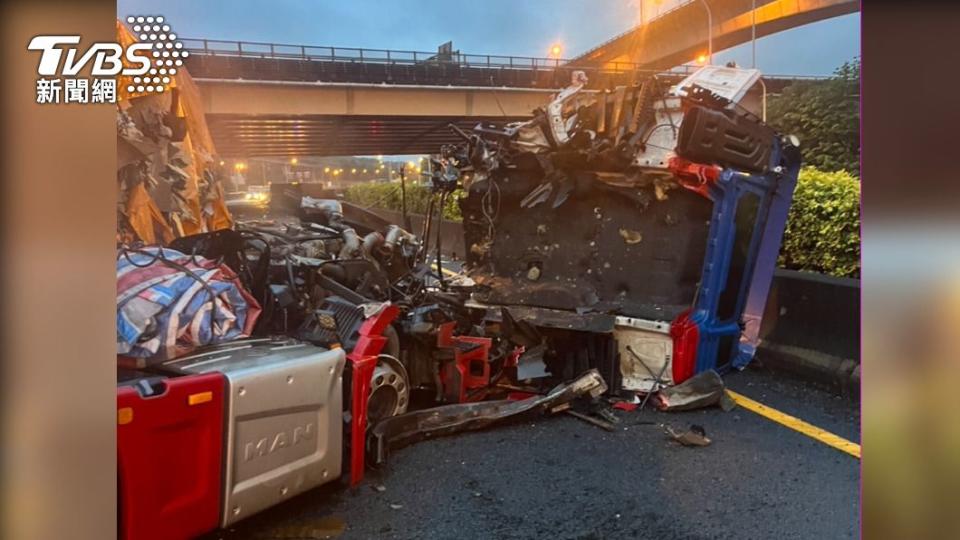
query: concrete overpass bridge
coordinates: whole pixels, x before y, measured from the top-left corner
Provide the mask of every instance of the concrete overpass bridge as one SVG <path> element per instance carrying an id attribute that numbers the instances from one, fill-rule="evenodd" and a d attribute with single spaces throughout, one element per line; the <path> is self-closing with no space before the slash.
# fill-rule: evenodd
<path id="1" fill-rule="evenodd" d="M 710 18 L 702 0 L 691 0 L 602 44 L 569 61 L 568 66 L 599 67 L 624 63 L 634 63 L 639 69 L 650 70 L 666 69 L 687 62 L 708 50 L 708 20 L 712 19 L 713 52 L 750 42 L 755 22 L 757 38 L 815 22 L 860 11 L 860 0 L 704 0 L 709 4 Z"/>
<path id="2" fill-rule="evenodd" d="M 471 87 L 389 86 L 336 83 L 321 83 L 211 80 L 197 79 L 204 99 L 207 122 L 219 154 L 225 157 L 373 155 L 395 155 L 437 153 L 441 145 L 458 140 L 447 126 L 452 123 L 470 131 L 479 121 L 514 121 L 529 117 L 530 111 L 549 100 L 549 90 L 501 89 L 495 95 L 487 89 Z"/>
<path id="3" fill-rule="evenodd" d="M 592 90 L 632 83 L 643 75 L 656 74 L 670 85 L 697 68 L 685 65 L 669 70 L 647 70 L 632 62 L 606 62 L 601 65 L 576 66 L 559 59 L 464 54 L 456 51 L 423 52 L 341 48 L 188 39 L 182 40 L 190 53 L 186 66 L 201 90 L 208 124 L 219 154 L 224 157 L 368 155 L 392 155 L 434 153 L 444 144 L 458 141 L 448 126 L 452 123 L 469 130 L 479 122 L 524 120 L 570 80 L 574 70 L 586 71 Z M 768 92 L 776 93 L 799 77 L 765 77 Z"/>

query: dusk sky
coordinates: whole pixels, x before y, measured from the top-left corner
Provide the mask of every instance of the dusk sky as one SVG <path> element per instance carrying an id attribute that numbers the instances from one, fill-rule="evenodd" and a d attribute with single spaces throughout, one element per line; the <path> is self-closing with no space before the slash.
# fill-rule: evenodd
<path id="1" fill-rule="evenodd" d="M 457 2 L 449 0 L 336 0 L 260 0 L 118 0 L 118 15 L 163 15 L 181 38 L 201 38 L 311 45 L 433 51 L 442 43 L 453 40 L 454 48 L 466 53 L 529 56 L 546 56 L 551 43 L 563 43 L 565 57 L 573 57 L 640 23 L 639 0 L 490 0 Z M 856 13 L 797 28 L 757 40 L 758 67 L 768 74 L 829 75 L 836 67 L 860 54 L 860 14 Z M 749 43 L 715 54 L 715 64 L 733 60 L 744 66 L 750 66 L 750 47 Z M 651 18 L 651 0 L 644 1 L 644 19 Z M 660 9 L 665 10 L 673 0 L 664 0 Z"/>

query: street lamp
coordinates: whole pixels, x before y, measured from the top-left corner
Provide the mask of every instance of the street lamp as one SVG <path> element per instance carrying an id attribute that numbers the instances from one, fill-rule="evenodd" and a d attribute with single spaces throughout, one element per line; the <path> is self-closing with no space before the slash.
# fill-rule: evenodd
<path id="1" fill-rule="evenodd" d="M 707 0 L 700 0 L 705 9 L 707 13 L 708 23 L 708 44 L 707 63 L 712 65 L 712 56 L 713 52 L 712 35 L 713 24 L 712 13 Z"/>
<path id="2" fill-rule="evenodd" d="M 556 43 L 550 47 L 549 52 L 551 58 L 558 59 L 561 57 L 562 51 L 562 44 Z"/>
<path id="3" fill-rule="evenodd" d="M 707 63 L 712 65 L 712 55 L 713 51 L 712 42 L 712 33 L 713 25 L 712 12 L 707 1 L 708 0 L 700 0 L 707 13 L 708 23 L 708 44 Z M 654 0 L 654 4 L 658 6 L 657 14 L 659 17 L 659 7 L 663 2 L 663 0 Z"/>
<path id="4" fill-rule="evenodd" d="M 290 164 L 293 165 L 297 165 L 298 163 L 298 159 L 295 157 L 294 157 L 290 159 Z"/>

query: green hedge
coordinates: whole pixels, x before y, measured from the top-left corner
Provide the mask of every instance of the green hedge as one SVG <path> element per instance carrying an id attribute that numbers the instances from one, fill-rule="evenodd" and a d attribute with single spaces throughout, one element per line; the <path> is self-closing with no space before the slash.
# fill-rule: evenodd
<path id="1" fill-rule="evenodd" d="M 812 167 L 806 167 L 801 170 L 794 195 L 778 263 L 782 268 L 811 271 L 846 277 L 860 277 L 860 180 L 845 171 L 825 172 Z"/>
<path id="2" fill-rule="evenodd" d="M 344 199 L 365 208 L 380 208 L 397 211 L 401 211 L 401 198 L 400 183 L 370 183 L 358 184 L 348 187 L 344 193 Z M 418 184 L 407 184 L 406 189 L 407 212 L 411 214 L 425 214 L 427 210 L 431 193 L 429 187 Z M 463 192 L 459 189 L 448 195 L 443 214 L 444 218 L 453 221 L 461 221 L 462 219 L 457 201 Z"/>
<path id="3" fill-rule="evenodd" d="M 860 239 L 859 231 L 860 181 L 847 172 L 825 172 L 806 166 L 800 173 L 791 208 L 778 263 L 784 268 L 817 272 L 846 277 L 859 277 Z M 366 208 L 381 208 L 400 211 L 400 191 L 398 183 L 368 183 L 351 186 L 345 191 L 345 199 Z M 426 211 L 431 190 L 422 185 L 407 185 L 407 210 L 412 214 L 422 214 Z M 457 221 L 462 219 L 457 201 L 462 192 L 458 190 L 449 198 L 443 213 L 446 219 Z"/>

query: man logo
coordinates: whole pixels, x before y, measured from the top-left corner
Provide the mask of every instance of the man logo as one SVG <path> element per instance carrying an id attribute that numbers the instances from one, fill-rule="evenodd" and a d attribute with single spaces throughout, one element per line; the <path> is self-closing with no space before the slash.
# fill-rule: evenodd
<path id="1" fill-rule="evenodd" d="M 307 423 L 306 425 L 295 427 L 291 433 L 284 431 L 279 432 L 271 436 L 261 438 L 255 442 L 249 442 L 245 444 L 243 461 L 248 462 L 257 458 L 266 456 L 275 452 L 280 449 L 290 446 L 295 446 L 301 443 L 312 440 L 315 435 L 314 423 Z"/>

